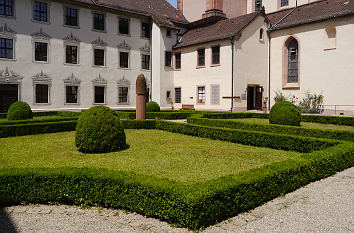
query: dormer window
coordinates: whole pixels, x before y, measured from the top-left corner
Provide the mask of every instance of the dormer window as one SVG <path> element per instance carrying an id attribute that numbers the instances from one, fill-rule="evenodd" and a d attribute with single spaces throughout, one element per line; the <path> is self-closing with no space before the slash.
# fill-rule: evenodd
<path id="1" fill-rule="evenodd" d="M 261 10 L 262 6 L 262 0 L 255 0 L 255 11 Z"/>

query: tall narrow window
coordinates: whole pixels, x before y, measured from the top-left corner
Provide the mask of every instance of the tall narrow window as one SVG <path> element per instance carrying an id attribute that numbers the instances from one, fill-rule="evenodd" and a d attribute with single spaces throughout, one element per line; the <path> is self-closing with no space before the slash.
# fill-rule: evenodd
<path id="1" fill-rule="evenodd" d="M 95 93 L 94 94 L 94 103 L 99 104 L 104 104 L 105 102 L 105 87 L 103 86 L 95 86 L 94 89 Z"/>
<path id="2" fill-rule="evenodd" d="M 281 0 L 280 4 L 281 2 L 280 6 L 283 7 L 288 6 L 289 2 L 289 0 Z"/>
<path id="3" fill-rule="evenodd" d="M 220 86 L 218 85 L 211 85 L 211 104 L 212 104 L 216 105 L 220 103 Z"/>
<path id="4" fill-rule="evenodd" d="M 265 29 L 261 28 L 259 34 L 259 38 L 260 42 L 263 42 L 264 40 L 264 30 Z"/>
<path id="5" fill-rule="evenodd" d="M 13 59 L 13 53 L 14 55 L 13 48 L 13 40 L 11 39 L 4 38 L 0 38 L 0 58 Z"/>
<path id="6" fill-rule="evenodd" d="M 262 0 L 255 0 L 255 11 L 261 10 L 262 6 Z"/>
<path id="7" fill-rule="evenodd" d="M 181 53 L 176 53 L 175 56 L 175 68 L 176 70 L 180 70 L 181 68 Z"/>
<path id="8" fill-rule="evenodd" d="M 129 52 L 120 52 L 119 55 L 120 53 L 119 57 L 120 56 L 119 58 L 120 68 L 129 68 Z"/>
<path id="9" fill-rule="evenodd" d="M 0 15 L 3 16 L 12 16 L 14 15 L 13 0 L 0 0 Z"/>
<path id="10" fill-rule="evenodd" d="M 296 39 L 294 39 L 289 43 L 288 48 L 288 72 L 287 83 L 298 83 L 298 43 Z"/>
<path id="11" fill-rule="evenodd" d="M 181 88 L 175 88 L 175 103 L 181 103 Z"/>
<path id="12" fill-rule="evenodd" d="M 171 29 L 166 29 L 166 37 L 171 37 Z"/>
<path id="13" fill-rule="evenodd" d="M 197 54 L 198 52 L 198 58 L 197 65 L 200 67 L 205 66 L 205 50 L 203 47 L 202 49 L 198 49 Z"/>
<path id="14" fill-rule="evenodd" d="M 34 1 L 33 6 L 34 10 L 33 19 L 37 21 L 46 22 L 48 22 L 48 7 L 47 3 L 42 2 Z"/>
<path id="15" fill-rule="evenodd" d="M 78 9 L 75 9 L 66 7 L 65 10 L 65 16 L 64 23 L 65 25 L 70 26 L 77 27 L 78 25 Z"/>
<path id="16" fill-rule="evenodd" d="M 105 15 L 103 14 L 97 13 L 93 13 L 93 29 L 96 30 L 101 31 L 105 31 Z"/>
<path id="17" fill-rule="evenodd" d="M 120 18 L 118 19 L 119 25 L 119 34 L 129 35 L 130 33 L 129 27 L 130 21 L 129 19 L 125 18 Z"/>
<path id="18" fill-rule="evenodd" d="M 121 86 L 123 87 L 118 87 L 118 103 L 121 104 L 127 104 L 129 103 L 128 98 L 129 91 L 129 87 L 125 87 Z"/>
<path id="19" fill-rule="evenodd" d="M 105 64 L 105 51 L 104 49 L 100 49 L 96 48 L 95 50 L 94 48 L 94 65 L 97 66 L 104 66 Z"/>
<path id="20" fill-rule="evenodd" d="M 142 69 L 147 70 L 151 69 L 150 68 L 150 55 L 142 54 Z"/>
<path id="21" fill-rule="evenodd" d="M 49 103 L 49 85 L 45 84 L 36 84 L 35 93 L 35 103 Z"/>
<path id="22" fill-rule="evenodd" d="M 48 62 L 48 43 L 42 42 L 35 42 L 35 61 L 44 62 Z"/>
<path id="23" fill-rule="evenodd" d="M 71 64 L 78 64 L 78 47 L 76 46 L 67 45 L 66 48 L 66 63 Z"/>
<path id="24" fill-rule="evenodd" d="M 78 86 L 73 86 L 70 85 L 66 86 L 66 103 L 69 104 L 77 104 L 78 102 Z"/>
<path id="25" fill-rule="evenodd" d="M 202 87 L 198 87 L 198 100 L 197 98 L 198 103 L 205 103 L 206 101 L 205 87 L 204 86 Z"/>
<path id="26" fill-rule="evenodd" d="M 172 67 L 172 52 L 166 51 L 165 54 L 165 66 L 168 67 Z"/>
<path id="27" fill-rule="evenodd" d="M 145 38 L 150 38 L 150 24 L 148 23 L 142 22 L 141 27 L 141 36 Z"/>
<path id="28" fill-rule="evenodd" d="M 216 47 L 212 47 L 212 65 L 216 65 L 220 64 L 220 46 L 214 46 Z"/>

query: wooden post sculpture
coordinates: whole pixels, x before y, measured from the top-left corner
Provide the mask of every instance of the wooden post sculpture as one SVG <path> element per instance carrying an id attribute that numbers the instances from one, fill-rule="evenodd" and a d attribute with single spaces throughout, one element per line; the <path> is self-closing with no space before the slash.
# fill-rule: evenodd
<path id="1" fill-rule="evenodd" d="M 146 84 L 146 80 L 143 74 L 140 74 L 137 79 L 136 82 L 136 95 L 137 93 L 136 100 L 136 119 L 141 120 L 145 120 L 146 118 L 146 95 L 147 91 Z"/>

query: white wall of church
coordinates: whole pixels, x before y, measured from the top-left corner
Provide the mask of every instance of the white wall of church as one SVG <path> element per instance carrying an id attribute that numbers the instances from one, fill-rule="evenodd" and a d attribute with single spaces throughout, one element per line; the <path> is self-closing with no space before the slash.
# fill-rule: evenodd
<path id="1" fill-rule="evenodd" d="M 272 40 L 271 43 L 271 104 L 274 104 L 275 91 L 280 90 L 287 96 L 295 95 L 300 100 L 304 97 L 304 93 L 308 90 L 312 93 L 322 93 L 324 96 L 324 105 L 352 105 L 354 98 L 354 80 L 353 76 L 354 70 L 354 56 L 352 50 L 354 43 L 353 37 L 354 33 L 354 17 L 345 17 L 297 27 L 275 31 L 271 33 Z M 299 44 L 299 75 L 300 89 L 283 89 L 282 82 L 283 71 L 282 66 L 283 47 L 286 40 L 291 35 L 295 36 L 298 40 Z M 335 48 L 329 47 L 328 38 L 325 30 L 330 27 L 335 27 L 336 33 Z M 354 107 L 340 107 L 341 109 L 354 111 Z M 325 107 L 334 109 L 334 107 Z"/>
<path id="2" fill-rule="evenodd" d="M 23 0 L 19 1 L 15 1 L 16 18 L 1 18 L 0 27 L 5 24 L 16 32 L 15 39 L 15 60 L 0 60 L 0 70 L 4 70 L 7 67 L 22 76 L 21 100 L 28 102 L 34 110 L 61 109 L 79 109 L 91 107 L 93 103 L 94 93 L 92 80 L 96 79 L 99 75 L 107 81 L 106 90 L 106 105 L 113 108 L 135 107 L 135 81 L 137 76 L 142 73 L 150 80 L 150 71 L 141 70 L 141 53 L 140 48 L 146 45 L 150 47 L 150 40 L 141 38 L 141 21 L 149 20 L 138 16 L 126 15 L 124 17 L 130 17 L 130 35 L 126 36 L 118 35 L 118 15 L 109 13 L 106 13 L 106 32 L 98 32 L 92 30 L 92 10 L 88 8 L 79 8 L 79 28 L 71 28 L 63 26 L 63 4 L 53 2 L 49 2 L 50 6 L 50 23 L 40 23 L 32 21 L 32 11 L 31 0 Z M 50 104 L 34 104 L 34 94 L 32 77 L 42 71 L 52 78 L 52 85 L 50 91 Z M 39 63 L 33 61 L 34 52 L 31 34 L 41 30 L 51 36 L 49 43 L 49 63 Z M 65 105 L 64 88 L 64 79 L 68 78 L 72 74 L 81 80 L 80 89 L 80 103 L 75 105 Z M 81 40 L 79 48 L 79 65 L 70 65 L 64 64 L 65 54 L 63 38 L 72 34 L 76 37 Z M 95 67 L 93 64 L 93 48 L 91 42 L 99 38 L 107 43 L 106 52 L 106 63 L 104 67 Z M 130 98 L 130 105 L 118 105 L 118 94 L 117 81 L 123 78 L 131 82 L 129 100 Z M 118 57 L 118 50 L 117 45 L 124 41 L 131 47 L 130 54 L 130 66 L 127 70 L 119 68 Z"/>
<path id="3" fill-rule="evenodd" d="M 265 8 L 266 13 L 269 13 L 288 8 L 295 7 L 297 2 L 297 5 L 301 5 L 316 1 L 317 0 L 288 0 L 288 5 L 286 6 L 281 7 L 281 0 L 262 0 L 262 4 Z M 254 12 L 255 8 L 255 1 L 257 0 L 247 0 L 247 13 L 251 13 Z"/>

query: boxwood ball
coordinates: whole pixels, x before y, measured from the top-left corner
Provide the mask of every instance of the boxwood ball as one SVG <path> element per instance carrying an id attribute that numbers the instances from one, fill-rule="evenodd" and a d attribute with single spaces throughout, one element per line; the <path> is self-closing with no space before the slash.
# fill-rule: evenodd
<path id="1" fill-rule="evenodd" d="M 299 109 L 292 103 L 287 101 L 282 101 L 280 102 L 275 104 L 271 109 L 269 119 L 270 124 L 288 125 L 293 126 L 300 126 L 301 120 L 301 113 Z"/>
<path id="2" fill-rule="evenodd" d="M 8 110 L 7 116 L 8 120 L 21 120 L 32 119 L 33 117 L 33 113 L 29 105 L 25 102 L 18 101 L 18 102 L 13 103 Z"/>
<path id="3" fill-rule="evenodd" d="M 118 116 L 114 111 L 109 108 L 105 106 L 95 106 L 86 111 L 83 112 L 79 118 L 76 128 L 75 140 L 76 146 L 80 152 L 89 153 L 107 153 L 116 151 L 121 150 L 126 148 L 126 137 L 122 123 Z"/>
<path id="4" fill-rule="evenodd" d="M 151 102 L 146 103 L 146 112 L 160 112 L 160 106 L 155 102 L 153 101 L 149 101 Z"/>

